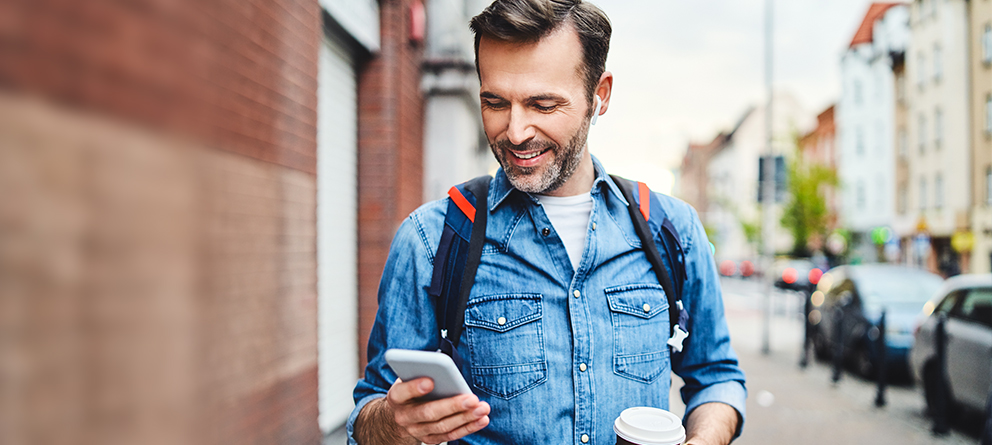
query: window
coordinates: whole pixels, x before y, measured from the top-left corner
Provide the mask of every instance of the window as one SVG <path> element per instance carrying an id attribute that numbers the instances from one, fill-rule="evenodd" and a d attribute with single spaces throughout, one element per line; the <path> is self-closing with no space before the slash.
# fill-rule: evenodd
<path id="1" fill-rule="evenodd" d="M 896 87 L 897 101 L 901 104 L 905 103 L 906 94 L 905 81 L 905 73 L 901 73 L 896 75 Z"/>
<path id="2" fill-rule="evenodd" d="M 919 122 L 918 129 L 919 133 L 918 135 L 919 153 L 922 155 L 925 151 L 926 137 L 927 119 L 922 113 L 919 117 Z"/>
<path id="3" fill-rule="evenodd" d="M 942 50 L 940 44 L 935 44 L 933 51 L 933 75 L 935 83 L 940 82 L 942 75 Z"/>
<path id="4" fill-rule="evenodd" d="M 898 213 L 902 215 L 906 213 L 907 209 L 907 199 L 908 192 L 906 183 L 902 182 L 899 186 L 898 196 L 897 201 L 897 207 Z"/>
<path id="5" fill-rule="evenodd" d="M 884 136 L 885 134 L 883 122 L 877 121 L 875 127 L 874 143 L 876 151 L 876 154 L 880 156 L 884 154 L 883 140 L 885 140 Z"/>
<path id="6" fill-rule="evenodd" d="M 863 181 L 859 180 L 857 184 L 856 191 L 856 205 L 859 210 L 864 210 L 866 203 L 866 192 L 865 187 Z"/>
<path id="7" fill-rule="evenodd" d="M 855 139 L 856 137 L 855 144 L 856 154 L 860 156 L 864 155 L 865 150 L 864 143 L 864 133 L 861 127 L 857 127 L 855 131 Z"/>
<path id="8" fill-rule="evenodd" d="M 919 209 L 922 211 L 927 208 L 927 184 L 925 178 L 920 178 L 919 202 Z"/>
<path id="9" fill-rule="evenodd" d="M 985 111 L 985 130 L 986 136 L 992 136 L 992 94 L 988 94 L 986 98 Z"/>
<path id="10" fill-rule="evenodd" d="M 917 61 L 917 82 L 920 89 L 924 88 L 926 81 L 926 56 L 922 52 L 918 54 Z"/>
<path id="11" fill-rule="evenodd" d="M 992 23 L 985 25 L 981 45 L 982 46 L 983 62 L 986 64 L 992 64 Z"/>
<path id="12" fill-rule="evenodd" d="M 904 127 L 900 127 L 898 131 L 898 152 L 900 158 L 905 159 L 908 155 L 908 138 L 906 130 Z"/>
<path id="13" fill-rule="evenodd" d="M 876 179 L 876 184 L 875 188 L 873 192 L 875 199 L 875 205 L 877 209 L 885 208 L 885 197 L 890 196 L 886 190 L 884 177 L 880 174 Z"/>
<path id="14" fill-rule="evenodd" d="M 942 111 L 939 107 L 935 109 L 934 122 L 934 134 L 935 150 L 939 150 L 942 146 L 943 134 L 943 118 Z"/>
<path id="15" fill-rule="evenodd" d="M 987 167 L 985 175 L 986 201 L 986 205 L 992 206 L 992 166 Z"/>
<path id="16" fill-rule="evenodd" d="M 943 182 L 943 178 L 941 173 L 937 173 L 935 177 L 934 187 L 935 191 L 935 197 L 934 208 L 939 209 L 943 208 L 944 203 Z"/>
<path id="17" fill-rule="evenodd" d="M 992 326 L 992 288 L 973 288 L 967 290 L 967 293 L 960 305 L 959 311 L 961 318 L 988 326 Z"/>
<path id="18" fill-rule="evenodd" d="M 852 87 L 853 93 L 853 98 L 855 105 L 862 105 L 862 86 L 861 81 L 855 80 Z"/>

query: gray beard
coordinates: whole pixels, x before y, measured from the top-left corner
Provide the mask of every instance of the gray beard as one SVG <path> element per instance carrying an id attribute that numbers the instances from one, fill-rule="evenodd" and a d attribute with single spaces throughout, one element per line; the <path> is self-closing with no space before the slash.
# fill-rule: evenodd
<path id="1" fill-rule="evenodd" d="M 494 155 L 499 162 L 512 185 L 519 190 L 527 193 L 544 194 L 557 190 L 574 174 L 582 159 L 586 145 L 589 126 L 590 121 L 586 120 L 582 127 L 575 133 L 564 148 L 550 142 L 537 141 L 532 139 L 519 146 L 513 146 L 506 138 L 491 145 L 491 149 Z M 549 149 L 555 153 L 555 159 L 535 182 L 526 180 L 539 173 L 536 168 L 520 167 L 514 165 L 505 158 L 514 155 L 506 153 L 512 148 L 519 148 L 519 151 L 525 151 Z"/>

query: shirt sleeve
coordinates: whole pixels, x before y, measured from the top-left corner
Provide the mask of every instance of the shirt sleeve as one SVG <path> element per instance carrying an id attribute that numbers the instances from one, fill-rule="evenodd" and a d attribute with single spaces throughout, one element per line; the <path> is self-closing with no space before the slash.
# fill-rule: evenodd
<path id="1" fill-rule="evenodd" d="M 682 398 L 686 405 L 686 417 L 698 406 L 711 402 L 721 402 L 734 408 L 742 418 L 734 437 L 739 436 L 744 422 L 746 393 L 744 373 L 739 366 L 737 357 L 731 346 L 729 332 L 726 321 L 719 278 L 708 240 L 702 225 L 694 209 L 685 204 L 687 216 L 692 222 L 685 229 L 693 240 L 685 250 L 686 279 L 683 289 L 683 303 L 690 316 L 690 326 L 688 344 L 684 352 L 673 355 L 672 362 L 673 371 L 683 379 L 685 384 L 681 390 Z"/>
<path id="2" fill-rule="evenodd" d="M 429 241 L 416 212 L 415 213 L 404 221 L 393 240 L 378 290 L 378 308 L 368 344 L 367 355 L 368 359 L 363 378 L 358 381 L 353 393 L 356 406 L 346 424 L 349 444 L 354 444 L 354 423 L 361 409 L 372 400 L 385 396 L 396 377 L 384 359 L 385 351 L 392 348 L 423 350 L 438 350 L 439 337 L 432 299 L 428 296 L 433 256 L 428 247 Z"/>

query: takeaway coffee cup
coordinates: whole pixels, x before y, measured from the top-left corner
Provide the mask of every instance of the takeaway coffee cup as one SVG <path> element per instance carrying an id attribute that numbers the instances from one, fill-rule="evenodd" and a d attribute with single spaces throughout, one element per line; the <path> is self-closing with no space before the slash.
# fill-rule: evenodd
<path id="1" fill-rule="evenodd" d="M 624 410 L 614 422 L 614 429 L 617 437 L 616 445 L 679 445 L 686 439 L 685 430 L 679 417 L 665 410 L 651 407 L 633 407 Z"/>

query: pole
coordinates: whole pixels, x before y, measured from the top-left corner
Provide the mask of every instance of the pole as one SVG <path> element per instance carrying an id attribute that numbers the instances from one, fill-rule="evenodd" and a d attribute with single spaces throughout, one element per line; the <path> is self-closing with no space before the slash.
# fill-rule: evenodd
<path id="1" fill-rule="evenodd" d="M 803 314 L 804 316 L 804 331 L 801 357 L 799 365 L 800 367 L 805 369 L 808 365 L 809 357 L 809 347 L 812 340 L 811 335 L 812 327 L 810 319 L 810 314 L 812 310 L 812 304 L 809 289 L 804 294 L 805 297 Z"/>
<path id="2" fill-rule="evenodd" d="M 844 310 L 838 307 L 833 310 L 833 334 L 834 338 L 833 365 L 831 380 L 836 384 L 841 380 L 844 351 L 844 335 L 842 331 L 844 324 Z"/>
<path id="3" fill-rule="evenodd" d="M 883 407 L 887 404 L 885 394 L 887 383 L 887 357 L 886 334 L 886 310 L 883 309 L 877 328 L 878 329 L 877 348 L 877 364 L 875 368 L 877 375 L 877 392 L 875 402 L 876 407 Z"/>
<path id="4" fill-rule="evenodd" d="M 772 109 L 773 61 L 773 0 L 766 0 L 765 35 L 765 85 L 767 95 L 765 109 L 765 133 L 766 138 L 765 157 L 763 168 L 764 181 L 761 185 L 762 193 L 762 239 L 765 268 L 765 282 L 763 324 L 762 335 L 762 353 L 766 355 L 770 353 L 770 328 L 772 283 L 775 277 L 771 271 L 774 253 L 774 246 L 772 240 L 774 233 L 774 220 L 772 212 L 775 192 L 775 185 L 774 181 L 775 167 L 772 145 L 773 117 Z"/>

